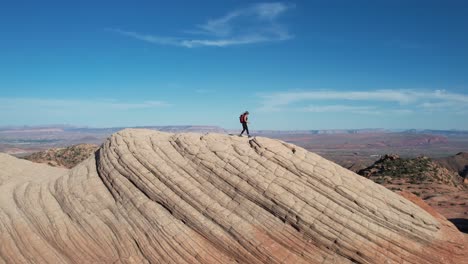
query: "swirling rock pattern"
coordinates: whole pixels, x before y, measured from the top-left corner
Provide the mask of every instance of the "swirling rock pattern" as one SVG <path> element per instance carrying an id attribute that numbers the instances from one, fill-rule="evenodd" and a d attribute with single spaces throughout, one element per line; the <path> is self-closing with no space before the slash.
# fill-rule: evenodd
<path id="1" fill-rule="evenodd" d="M 425 210 L 405 198 L 314 154 L 294 145 L 266 138 L 250 139 L 218 134 L 173 134 L 140 129 L 126 129 L 111 136 L 94 155 L 71 170 L 48 167 L 0 154 L 0 263 L 451 263 L 461 263 L 467 259 L 467 251 L 463 235 L 449 222 L 429 209 Z"/>

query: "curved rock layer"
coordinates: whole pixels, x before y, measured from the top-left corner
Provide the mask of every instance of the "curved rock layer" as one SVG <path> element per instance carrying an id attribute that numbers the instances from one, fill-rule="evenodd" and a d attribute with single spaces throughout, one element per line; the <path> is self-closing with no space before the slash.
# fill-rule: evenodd
<path id="1" fill-rule="evenodd" d="M 174 134 L 145 130 L 126 129 L 111 136 L 95 155 L 71 170 L 53 168 L 16 159 L 6 155 L 0 155 L 0 263 L 263 263 L 463 263 L 468 257 L 463 235 L 449 222 L 428 208 L 427 211 L 406 199 L 315 154 L 293 145 L 265 138 L 250 139 L 217 134 Z"/>

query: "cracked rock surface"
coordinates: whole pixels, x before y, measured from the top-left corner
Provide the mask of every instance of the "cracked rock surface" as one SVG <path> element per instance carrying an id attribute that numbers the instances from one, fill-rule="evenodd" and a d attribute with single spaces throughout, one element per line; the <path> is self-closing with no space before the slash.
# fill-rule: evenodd
<path id="1" fill-rule="evenodd" d="M 414 196 L 407 199 L 302 148 L 276 140 L 258 137 L 253 139 L 217 134 L 203 134 L 189 133 L 175 134 L 139 129 L 126 129 L 111 136 L 95 154 L 71 170 L 50 167 L 0 154 L 0 263 L 466 263 L 468 255 L 464 236 L 447 220 L 422 204 Z"/>

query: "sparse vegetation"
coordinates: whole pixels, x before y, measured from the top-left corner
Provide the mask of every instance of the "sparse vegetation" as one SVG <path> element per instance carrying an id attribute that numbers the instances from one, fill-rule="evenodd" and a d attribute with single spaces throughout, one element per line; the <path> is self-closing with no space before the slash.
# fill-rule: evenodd
<path id="1" fill-rule="evenodd" d="M 34 153 L 23 158 L 38 163 L 45 163 L 51 166 L 58 167 L 62 167 L 71 168 L 75 166 L 79 163 L 87 158 L 93 153 L 97 150 L 98 146 L 90 144 L 81 144 L 63 148 L 53 148 L 45 151 Z"/>
<path id="2" fill-rule="evenodd" d="M 461 179 L 457 174 L 446 169 L 434 162 L 429 157 L 421 156 L 416 158 L 408 159 L 401 158 L 400 156 L 393 154 L 386 155 L 369 167 L 358 172 L 359 174 L 368 178 L 379 184 L 391 183 L 392 179 L 401 180 L 405 181 L 411 184 L 429 183 L 433 182 L 455 186 L 457 186 L 461 183 Z"/>

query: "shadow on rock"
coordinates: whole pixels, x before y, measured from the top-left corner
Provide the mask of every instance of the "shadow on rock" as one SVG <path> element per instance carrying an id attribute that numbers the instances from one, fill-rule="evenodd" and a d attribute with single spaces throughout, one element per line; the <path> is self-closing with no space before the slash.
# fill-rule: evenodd
<path id="1" fill-rule="evenodd" d="M 468 219 L 458 218 L 454 218 L 452 219 L 447 219 L 451 222 L 462 232 L 468 234 Z"/>

